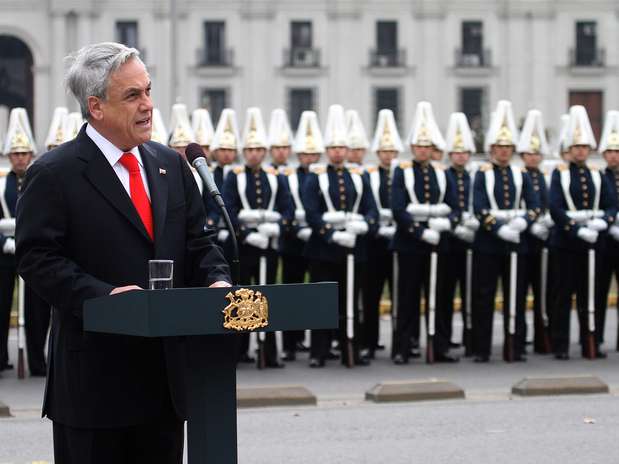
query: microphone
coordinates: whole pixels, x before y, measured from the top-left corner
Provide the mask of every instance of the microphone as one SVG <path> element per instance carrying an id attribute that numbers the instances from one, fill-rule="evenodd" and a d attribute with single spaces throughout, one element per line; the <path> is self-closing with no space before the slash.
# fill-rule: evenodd
<path id="1" fill-rule="evenodd" d="M 191 165 L 195 168 L 203 182 L 206 189 L 213 199 L 221 206 L 223 206 L 223 202 L 218 188 L 211 173 L 203 151 L 200 145 L 196 143 L 191 143 L 186 147 L 185 152 L 186 156 Z"/>

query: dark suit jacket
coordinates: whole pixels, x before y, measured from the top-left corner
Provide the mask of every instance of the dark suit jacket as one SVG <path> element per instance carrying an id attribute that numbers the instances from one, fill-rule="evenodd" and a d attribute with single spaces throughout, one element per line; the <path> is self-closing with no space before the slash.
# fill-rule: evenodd
<path id="1" fill-rule="evenodd" d="M 82 327 L 82 307 L 85 300 L 109 294 L 114 287 L 134 284 L 148 288 L 148 259 L 174 259 L 174 287 L 206 286 L 217 280 L 230 280 L 228 267 L 219 248 L 205 229 L 205 212 L 197 186 L 186 162 L 175 152 L 157 143 L 149 142 L 139 147 L 149 183 L 154 223 L 154 245 L 150 239 L 129 197 L 109 163 L 94 142 L 85 134 L 85 124 L 76 139 L 49 152 L 29 168 L 17 209 L 17 247 L 18 271 L 37 293 L 53 306 L 50 358 L 43 414 L 57 422 L 76 427 L 117 427 L 150 422 L 170 413 L 170 395 L 178 417 L 186 417 L 183 371 L 185 366 L 184 339 L 154 339 L 83 332 Z"/>

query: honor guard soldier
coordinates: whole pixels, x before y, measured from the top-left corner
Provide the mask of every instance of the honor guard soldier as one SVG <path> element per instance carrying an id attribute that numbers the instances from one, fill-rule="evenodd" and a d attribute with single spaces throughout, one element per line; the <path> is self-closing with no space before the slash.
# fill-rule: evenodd
<path id="1" fill-rule="evenodd" d="M 214 129 L 209 112 L 203 108 L 198 108 L 193 111 L 191 120 L 192 124 L 192 129 L 197 142 L 201 147 L 205 155 L 205 158 L 210 162 L 212 158 L 210 151 L 210 145 L 211 145 L 214 133 Z"/>
<path id="2" fill-rule="evenodd" d="M 216 130 L 211 142 L 210 149 L 212 159 L 215 163 L 211 165 L 214 180 L 220 192 L 223 192 L 225 180 L 234 167 L 234 164 L 237 158 L 240 144 L 240 140 L 235 111 L 226 107 L 222 112 L 219 119 Z M 224 252 L 230 263 L 231 259 L 231 243 L 227 241 L 229 233 L 223 221 L 219 207 L 218 207 L 209 195 L 206 200 L 207 226 L 218 230 L 218 241 L 223 245 L 229 245 L 224 247 Z M 254 358 L 248 357 L 243 361 L 254 362 Z"/>
<path id="3" fill-rule="evenodd" d="M 66 120 L 68 113 L 67 107 L 57 107 L 54 111 L 45 143 L 46 150 L 48 151 L 62 144 L 65 140 L 64 131 L 66 124 Z"/>
<path id="4" fill-rule="evenodd" d="M 435 328 L 440 328 L 441 324 L 435 325 L 435 303 L 438 273 L 437 268 L 437 248 L 441 243 L 442 233 L 450 231 L 460 214 L 453 189 L 446 179 L 445 172 L 431 163 L 433 148 L 442 142 L 429 102 L 419 102 L 408 140 L 413 156 L 413 162 L 402 162 L 394 171 L 392 190 L 392 208 L 397 227 L 392 246 L 397 255 L 397 264 L 400 277 L 397 290 L 397 317 L 393 360 L 395 364 L 407 364 L 410 356 L 419 356 L 418 343 L 420 332 L 420 304 L 422 287 L 426 297 L 426 311 L 428 342 L 428 361 L 444 360 L 444 353 L 433 356 Z"/>
<path id="5" fill-rule="evenodd" d="M 248 108 L 242 139 L 245 166 L 236 167 L 224 182 L 224 198 L 233 224 L 237 232 L 241 267 L 241 284 L 248 284 L 252 282 L 259 285 L 275 283 L 277 269 L 279 237 L 288 231 L 292 224 L 294 209 L 284 178 L 272 167 L 262 167 L 262 163 L 266 155 L 268 146 L 266 133 L 259 108 Z M 274 333 L 259 333 L 259 367 L 283 367 L 278 358 Z M 247 354 L 248 339 L 242 347 L 241 358 Z"/>
<path id="6" fill-rule="evenodd" d="M 379 166 L 367 166 L 366 171 L 373 196 L 379 212 L 379 226 L 376 234 L 368 238 L 368 253 L 367 270 L 363 291 L 364 335 L 364 344 L 368 351 L 368 358 L 373 359 L 375 355 L 375 351 L 385 349 L 379 342 L 379 326 L 380 304 L 381 298 L 385 284 L 388 284 L 392 305 L 392 317 L 395 318 L 396 314 L 394 307 L 395 303 L 393 270 L 394 266 L 392 253 L 390 247 L 396 228 L 391 209 L 391 190 L 394 170 L 397 164 L 396 156 L 403 151 L 403 147 L 392 111 L 388 109 L 382 109 L 379 113 L 371 150 L 377 155 Z"/>
<path id="7" fill-rule="evenodd" d="M 347 110 L 345 114 L 346 118 L 347 135 L 349 143 L 347 158 L 347 165 L 349 165 L 357 167 L 364 171 L 364 160 L 366 153 L 369 148 L 369 142 L 365 130 L 358 113 L 356 110 Z"/>
<path id="8" fill-rule="evenodd" d="M 437 353 L 446 353 L 451 348 L 455 348 L 460 345 L 451 342 L 452 338 L 453 315 L 456 286 L 458 286 L 461 299 L 461 311 L 463 322 L 463 343 L 465 347 L 465 355 L 470 355 L 472 351 L 472 311 L 471 307 L 472 273 L 472 246 L 479 223 L 472 211 L 472 181 L 466 166 L 476 149 L 472 133 L 465 113 L 452 113 L 449 120 L 447 132 L 446 151 L 449 157 L 450 166 L 446 171 L 447 182 L 452 186 L 461 215 L 457 224 L 450 235 L 446 236 L 447 247 L 439 257 L 439 265 L 442 277 L 439 281 L 437 301 L 437 322 L 442 325 L 435 338 L 435 349 Z"/>
<path id="9" fill-rule="evenodd" d="M 0 178 L 0 358 L 0 371 L 13 369 L 13 365 L 9 364 L 8 349 L 8 338 L 10 315 L 16 278 L 15 245 L 15 208 L 25 177 L 26 171 L 36 153 L 36 149 L 26 110 L 22 108 L 13 108 L 10 113 L 6 137 L 2 153 L 8 157 L 11 168 L 10 172 Z M 44 355 L 45 337 L 38 334 L 44 331 L 46 336 L 49 323 L 49 309 L 32 290 L 26 291 L 23 281 L 19 277 L 18 297 L 19 316 L 18 349 L 23 363 L 24 322 L 31 337 L 27 343 L 28 347 L 31 374 L 37 376 L 44 376 L 46 369 Z"/>
<path id="10" fill-rule="evenodd" d="M 284 174 L 291 154 L 291 148 L 293 137 L 286 113 L 283 109 L 276 109 L 272 111 L 269 127 L 269 149 L 272 165 L 279 173 Z"/>
<path id="11" fill-rule="evenodd" d="M 152 127 L 151 140 L 165 146 L 168 142 L 168 133 L 159 109 L 154 108 L 152 114 Z"/>
<path id="12" fill-rule="evenodd" d="M 551 329 L 552 347 L 556 358 L 562 360 L 569 359 L 570 314 L 572 295 L 576 293 L 580 330 L 580 339 L 583 357 L 598 358 L 606 356 L 600 349 L 603 325 L 603 315 L 595 311 L 596 251 L 600 242 L 600 234 L 614 223 L 617 210 L 610 186 L 599 171 L 586 165 L 591 150 L 595 149 L 596 143 L 586 110 L 581 106 L 570 107 L 568 128 L 564 143 L 569 149 L 569 164 L 560 166 L 552 174 L 549 199 L 551 213 L 555 226 L 550 242 L 556 250 L 554 254 L 557 278 Z"/>
<path id="13" fill-rule="evenodd" d="M 80 112 L 71 112 L 66 117 L 64 130 L 65 142 L 73 140 L 78 134 L 81 128 L 85 122 Z"/>
<path id="14" fill-rule="evenodd" d="M 339 105 L 332 105 L 329 109 L 325 132 L 325 144 L 328 161 L 328 166 L 319 166 L 307 176 L 303 191 L 307 222 L 312 230 L 305 252 L 310 261 L 310 272 L 312 281 L 337 281 L 339 285 L 339 340 L 342 356 L 342 363 L 348 366 L 369 364 L 368 359 L 360 355 L 361 328 L 356 296 L 360 282 L 356 273 L 359 264 L 366 260 L 366 235 L 375 233 L 378 223 L 378 215 L 371 191 L 358 168 L 345 168 L 348 141 L 343 108 Z M 323 367 L 330 352 L 330 330 L 318 330 L 311 333 L 310 367 Z"/>
<path id="15" fill-rule="evenodd" d="M 473 321 L 475 362 L 489 362 L 491 350 L 493 318 L 498 277 L 502 278 L 503 306 L 504 336 L 503 357 L 506 362 L 525 361 L 525 302 L 526 296 L 524 283 L 526 242 L 520 237 L 538 217 L 540 212 L 539 202 L 528 175 L 520 168 L 510 164 L 518 138 L 510 101 L 499 101 L 485 140 L 486 150 L 490 153 L 491 162 L 482 166 L 476 174 L 474 182 L 474 211 L 481 225 L 476 235 L 475 244 L 473 290 Z M 527 209 L 520 207 L 523 200 Z"/>
<path id="16" fill-rule="evenodd" d="M 599 320 L 604 320 L 607 309 L 608 295 L 613 274 L 615 275 L 615 279 L 619 279 L 619 226 L 616 222 L 610 226 L 608 234 L 605 238 L 603 253 L 598 253 L 598 275 L 596 281 L 596 311 L 599 315 Z M 600 142 L 599 151 L 603 156 L 607 164 L 604 174 L 606 180 L 612 193 L 616 207 L 619 199 L 619 111 L 609 111 L 606 116 L 605 123 Z M 603 341 L 603 323 L 598 322 L 599 327 L 597 331 L 602 333 L 598 340 Z M 619 335 L 617 341 L 617 349 L 619 352 Z"/>
<path id="17" fill-rule="evenodd" d="M 532 290 L 534 301 L 533 305 L 534 315 L 534 328 L 533 345 L 535 353 L 546 354 L 551 352 L 549 327 L 548 308 L 549 301 L 548 291 L 550 287 L 548 283 L 548 240 L 553 223 L 548 208 L 548 190 L 545 175 L 540 168 L 542 162 L 549 154 L 549 149 L 545 134 L 545 127 L 543 123 L 541 111 L 531 109 L 527 114 L 516 151 L 522 156 L 525 170 L 529 177 L 540 206 L 540 213 L 538 218 L 530 227 L 527 234 L 521 237 L 526 241 L 527 254 L 524 286 L 526 295 L 529 286 Z"/>

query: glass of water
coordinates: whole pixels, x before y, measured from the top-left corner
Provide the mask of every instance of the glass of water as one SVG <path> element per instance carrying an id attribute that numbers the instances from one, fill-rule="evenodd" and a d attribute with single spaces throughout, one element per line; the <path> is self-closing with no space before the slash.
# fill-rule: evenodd
<path id="1" fill-rule="evenodd" d="M 154 290 L 171 289 L 173 286 L 173 260 L 149 260 L 149 289 Z"/>

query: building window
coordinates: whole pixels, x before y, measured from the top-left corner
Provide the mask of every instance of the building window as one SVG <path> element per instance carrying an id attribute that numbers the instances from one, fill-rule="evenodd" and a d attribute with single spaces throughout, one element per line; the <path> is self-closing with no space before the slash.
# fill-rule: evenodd
<path id="1" fill-rule="evenodd" d="M 374 125 L 376 125 L 379 111 L 383 109 L 388 109 L 393 112 L 395 121 L 398 126 L 400 122 L 400 114 L 401 110 L 400 105 L 400 88 L 374 88 Z"/>
<path id="2" fill-rule="evenodd" d="M 490 65 L 489 52 L 483 48 L 483 23 L 480 21 L 464 21 L 462 24 L 461 48 L 457 50 L 456 57 L 456 62 L 459 67 L 484 67 Z"/>
<path id="3" fill-rule="evenodd" d="M 370 52 L 370 66 L 375 67 L 390 67 L 403 66 L 405 59 L 403 50 L 398 50 L 398 30 L 396 21 L 376 21 L 376 48 Z"/>
<path id="4" fill-rule="evenodd" d="M 577 66 L 602 66 L 604 63 L 604 50 L 597 48 L 597 23 L 593 21 L 578 21 L 576 24 L 576 48 L 571 57 L 571 64 Z"/>
<path id="5" fill-rule="evenodd" d="M 483 88 L 460 88 L 460 111 L 466 115 L 473 134 L 477 150 L 477 152 L 483 152 L 484 136 L 484 119 L 485 93 Z"/>
<path id="6" fill-rule="evenodd" d="M 232 66 L 232 56 L 231 51 L 226 49 L 225 42 L 225 23 L 222 21 L 206 21 L 204 24 L 204 49 L 200 51 L 200 63 L 204 66 Z"/>
<path id="7" fill-rule="evenodd" d="M 229 107 L 228 94 L 228 89 L 219 88 L 202 89 L 200 107 L 205 108 L 209 111 L 212 121 L 216 124 L 224 108 Z"/>
<path id="8" fill-rule="evenodd" d="M 292 127 L 296 129 L 303 111 L 310 110 L 316 111 L 315 102 L 315 91 L 311 88 L 292 88 L 288 90 L 288 113 L 290 116 L 290 120 Z"/>
<path id="9" fill-rule="evenodd" d="M 586 108 L 596 140 L 600 140 L 602 126 L 603 110 L 603 93 L 600 91 L 569 91 L 569 106 L 577 105 L 581 105 Z"/>
<path id="10" fill-rule="evenodd" d="M 138 21 L 116 21 L 116 41 L 125 45 L 128 47 L 139 48 L 138 39 Z"/>
<path id="11" fill-rule="evenodd" d="M 309 21 L 292 21 L 290 25 L 290 48 L 284 51 L 284 61 L 286 66 L 293 67 L 318 67 L 320 64 L 320 55 L 319 51 L 313 47 L 313 40 L 312 23 Z"/>

